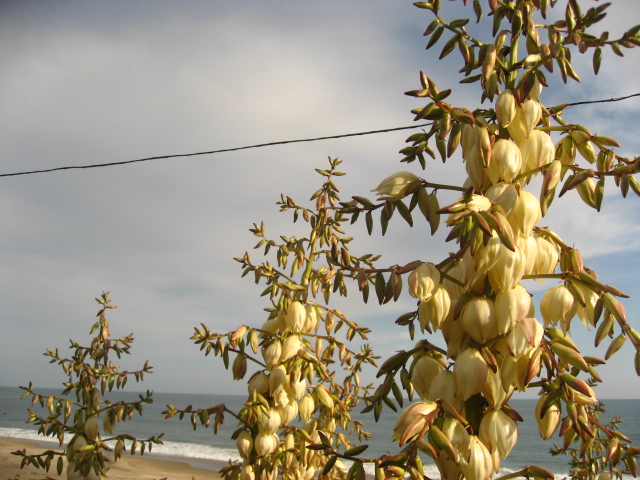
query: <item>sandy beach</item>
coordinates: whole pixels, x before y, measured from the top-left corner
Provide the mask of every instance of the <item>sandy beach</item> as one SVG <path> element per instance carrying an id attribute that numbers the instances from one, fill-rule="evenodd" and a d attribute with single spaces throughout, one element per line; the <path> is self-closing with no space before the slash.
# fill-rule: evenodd
<path id="1" fill-rule="evenodd" d="M 151 456 L 147 454 L 143 457 L 124 454 L 122 458 L 112 465 L 108 473 L 108 480 L 159 480 L 165 478 L 169 480 L 190 480 L 194 478 L 198 480 L 218 480 L 222 477 L 215 471 L 197 468 L 181 461 L 166 460 L 159 456 Z M 20 480 L 26 480 L 45 479 L 47 472 L 43 469 L 37 469 L 32 466 L 28 466 L 23 469 L 20 468 L 22 457 L 11 455 L 12 451 L 27 449 L 27 453 L 39 453 L 49 449 L 57 450 L 57 444 L 48 444 L 44 447 L 36 442 L 5 438 L 0 438 L 0 480 L 8 480 L 20 475 Z M 64 471 L 62 476 L 57 475 L 54 466 L 47 474 L 53 478 L 66 478 Z"/>

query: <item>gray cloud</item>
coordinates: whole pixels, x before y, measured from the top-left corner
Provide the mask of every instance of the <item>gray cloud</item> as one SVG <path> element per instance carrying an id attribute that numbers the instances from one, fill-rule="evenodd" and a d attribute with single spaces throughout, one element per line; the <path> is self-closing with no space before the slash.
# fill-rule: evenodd
<path id="1" fill-rule="evenodd" d="M 436 63 L 421 34 L 430 17 L 408 4 L 331 2 L 309 3 L 154 2 L 153 10 L 141 2 L 3 2 L 0 18 L 0 62 L 7 67 L 0 71 L 0 137 L 3 172 L 114 161 L 412 124 L 409 110 L 421 104 L 401 93 L 418 86 L 418 70 L 423 69 L 445 88 L 458 58 Z M 206 392 L 219 388 L 239 392 L 245 387 L 220 376 L 220 364 L 203 357 L 188 339 L 202 321 L 214 330 L 229 331 L 241 323 L 260 325 L 268 302 L 258 296 L 263 287 L 242 278 L 234 258 L 251 248 L 257 241 L 246 229 L 264 219 L 270 235 L 305 235 L 300 225 L 292 225 L 288 214 L 276 215 L 280 192 L 305 203 L 320 181 L 312 167 L 323 167 L 328 155 L 342 157 L 347 174 L 338 184 L 345 199 L 368 192 L 393 171 L 418 168 L 396 162 L 409 131 L 377 135 L 83 171 L 73 171 L 1 179 L 3 233 L 1 240 L 0 315 L 0 384 L 13 385 L 31 380 L 43 386 L 55 385 L 44 359 L 32 355 L 48 347 L 65 347 L 69 338 L 86 339 L 97 306 L 91 298 L 108 289 L 120 309 L 112 313 L 112 329 L 120 335 L 133 331 L 137 340 L 129 369 L 149 358 L 157 373 L 146 381 L 157 390 Z M 607 199 L 613 215 L 594 217 L 569 194 L 565 208 L 580 213 L 580 220 L 568 221 L 562 215 L 548 218 L 592 258 L 638 250 L 635 199 Z M 398 217 L 385 237 L 364 235 L 363 225 L 352 226 L 354 252 L 383 252 L 382 264 L 441 259 L 454 245 L 443 244 L 444 231 L 433 240 L 420 219 L 413 235 Z M 357 321 L 382 330 L 371 339 L 386 354 L 396 349 L 387 339 L 407 336 L 392 324 L 396 317 L 414 307 L 410 299 L 378 309 L 374 300 L 364 307 L 356 301 L 335 301 Z M 638 136 L 623 131 L 635 114 L 635 102 L 570 112 L 597 122 L 598 133 L 624 137 L 637 152 Z M 445 166 L 435 160 L 420 175 L 432 181 L 450 182 L 460 178 L 462 169 L 454 158 Z M 631 92 L 630 82 L 607 69 L 595 85 L 614 96 Z M 474 87 L 456 86 L 452 102 L 476 106 Z M 595 87 L 563 89 L 575 99 L 609 96 Z M 595 227 L 601 234 L 594 240 L 584 240 Z M 603 267 L 614 285 L 618 274 Z M 632 278 L 624 283 L 637 290 Z M 604 122 L 595 115 L 604 112 Z"/>

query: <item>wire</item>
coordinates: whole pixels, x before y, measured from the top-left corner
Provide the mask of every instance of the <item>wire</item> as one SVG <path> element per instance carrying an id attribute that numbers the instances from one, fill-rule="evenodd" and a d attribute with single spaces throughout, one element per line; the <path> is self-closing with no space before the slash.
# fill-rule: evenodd
<path id="1" fill-rule="evenodd" d="M 279 141 L 253 145 L 193 153 L 157 156 L 125 161 L 76 166 L 70 166 L 39 170 L 21 172 L 4 174 L 0 174 L 0 177 L 5 177 L 25 175 L 75 169 L 85 169 L 128 164 L 147 161 L 180 157 L 186 157 L 212 154 L 264 147 L 294 143 L 308 142 L 349 137 L 389 132 L 409 129 L 413 129 L 431 125 L 432 124 L 421 124 L 412 126 L 402 127 L 346 134 L 305 139 L 300 139 Z"/>
<path id="2" fill-rule="evenodd" d="M 138 159 L 106 163 L 75 166 L 67 166 L 48 169 L 1 174 L 0 177 L 7 177 L 46 173 L 57 171 L 79 169 L 84 169 L 122 165 L 141 162 L 181 157 L 187 157 L 205 155 L 256 148 L 296 143 L 317 141 L 367 135 L 418 128 L 432 125 L 430 124 L 422 124 L 418 125 L 362 132 L 312 138 L 279 141 L 253 145 L 193 153 L 168 155 L 149 157 Z M 569 108 L 574 106 L 590 104 L 615 102 L 625 100 L 634 97 L 640 96 L 640 92 L 626 96 L 607 99 L 586 101 L 570 103 L 563 105 L 563 108 Z"/>
<path id="3" fill-rule="evenodd" d="M 604 100 L 599 100 L 589 101 L 577 102 L 568 104 L 566 108 L 569 108 L 573 106 L 580 105 L 599 103 L 603 103 L 614 102 L 625 100 L 634 97 L 640 96 L 640 93 L 636 93 L 626 96 L 622 97 L 618 97 Z"/>

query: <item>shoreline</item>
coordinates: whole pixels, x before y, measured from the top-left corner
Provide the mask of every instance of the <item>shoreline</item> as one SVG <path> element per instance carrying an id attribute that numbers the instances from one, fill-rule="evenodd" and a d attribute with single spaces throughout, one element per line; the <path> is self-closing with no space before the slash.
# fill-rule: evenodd
<path id="1" fill-rule="evenodd" d="M 220 480 L 222 476 L 213 468 L 220 468 L 220 464 L 209 461 L 149 453 L 142 456 L 137 455 L 133 456 L 125 453 L 117 462 L 113 463 L 108 472 L 108 480 L 158 480 L 164 478 L 171 480 Z M 8 437 L 0 437 L 0 480 L 8 480 L 20 475 L 20 480 L 29 480 L 42 479 L 48 474 L 56 477 L 55 463 L 48 473 L 43 468 L 36 468 L 31 465 L 20 468 L 22 457 L 10 454 L 14 451 L 26 449 L 28 453 L 39 453 L 48 449 L 58 449 L 58 443 L 37 441 Z M 65 475 L 64 469 L 62 475 Z"/>

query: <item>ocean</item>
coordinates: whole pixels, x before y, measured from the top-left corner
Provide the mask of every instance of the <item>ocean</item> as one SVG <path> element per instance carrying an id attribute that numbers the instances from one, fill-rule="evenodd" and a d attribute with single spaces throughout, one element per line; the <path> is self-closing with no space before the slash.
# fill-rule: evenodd
<path id="1" fill-rule="evenodd" d="M 181 460 L 198 467 L 218 470 L 230 460 L 238 459 L 238 455 L 230 436 L 237 426 L 232 416 L 226 415 L 224 424 L 216 436 L 213 431 L 200 426 L 194 431 L 187 417 L 181 421 L 176 417 L 165 420 L 161 412 L 166 409 L 166 404 L 171 404 L 178 408 L 183 408 L 190 404 L 195 408 L 203 408 L 224 402 L 231 410 L 238 411 L 246 400 L 246 396 L 161 393 L 155 392 L 154 403 L 146 406 L 142 417 L 136 414 L 131 421 L 121 422 L 116 429 L 116 433 L 128 433 L 140 438 L 147 438 L 164 432 L 164 445 L 154 445 L 152 454 Z M 563 456 L 551 457 L 548 452 L 554 442 L 562 443 L 558 436 L 546 441 L 540 439 L 534 417 L 535 400 L 515 399 L 509 404 L 518 411 L 525 421 L 519 423 L 519 440 L 507 459 L 502 461 L 499 474 L 504 475 L 520 469 L 526 465 L 536 465 L 549 469 L 560 479 L 566 476 L 569 470 L 568 457 Z M 26 423 L 31 402 L 27 399 L 19 399 L 24 391 L 11 387 L 0 387 L 0 437 L 12 438 L 46 442 L 48 437 L 39 436 L 34 425 Z M 371 458 L 389 451 L 398 452 L 397 446 L 391 442 L 390 436 L 397 417 L 391 410 L 385 410 L 389 415 L 382 415 L 377 424 L 369 414 L 355 416 L 366 423 L 366 430 L 374 435 L 367 443 L 369 447 L 364 455 Z M 632 439 L 634 445 L 640 446 L 640 400 L 604 400 L 606 413 L 601 416 L 601 421 L 608 422 L 615 414 L 623 418 L 619 429 Z M 114 392 L 108 398 L 115 400 L 133 401 L 139 399 L 136 392 Z M 436 466 L 425 461 L 425 473 L 432 478 L 438 478 Z M 59 394 L 59 390 L 39 388 L 38 392 L 47 395 Z M 58 444 L 55 440 L 51 448 Z"/>

